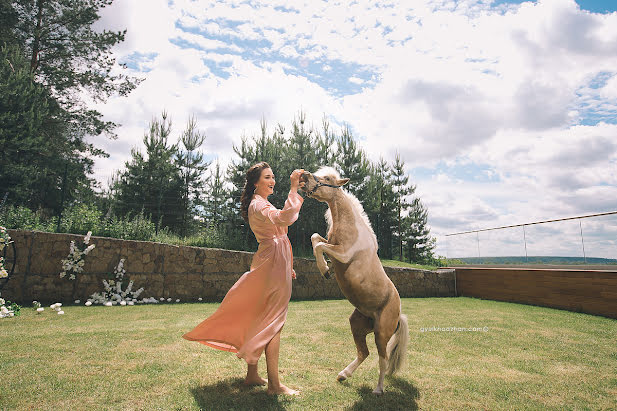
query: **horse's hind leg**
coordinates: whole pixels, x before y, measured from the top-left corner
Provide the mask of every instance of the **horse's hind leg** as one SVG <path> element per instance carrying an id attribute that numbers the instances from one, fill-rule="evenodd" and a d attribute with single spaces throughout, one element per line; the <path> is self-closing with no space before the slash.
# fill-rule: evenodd
<path id="1" fill-rule="evenodd" d="M 373 320 L 370 318 L 365 316 L 356 309 L 352 314 L 349 319 L 354 340 L 357 350 L 357 358 L 353 361 L 343 370 L 339 373 L 337 379 L 339 382 L 345 380 L 350 377 L 360 364 L 368 357 L 369 353 L 366 341 L 366 336 L 373 331 Z"/>
<path id="2" fill-rule="evenodd" d="M 390 303 L 381 313 L 377 318 L 375 324 L 375 342 L 377 347 L 379 358 L 379 368 L 380 372 L 377 387 L 374 389 L 373 394 L 379 395 L 383 394 L 383 387 L 384 379 L 388 365 L 388 360 L 387 345 L 390 339 L 396 330 L 400 314 L 399 306 L 394 303 Z"/>

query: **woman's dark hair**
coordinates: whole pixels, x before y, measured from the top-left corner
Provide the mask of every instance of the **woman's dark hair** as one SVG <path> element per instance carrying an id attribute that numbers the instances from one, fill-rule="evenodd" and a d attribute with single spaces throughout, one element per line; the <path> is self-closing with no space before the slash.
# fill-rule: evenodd
<path id="1" fill-rule="evenodd" d="M 248 223 L 248 210 L 256 185 L 260 178 L 261 174 L 264 169 L 271 168 L 266 162 L 260 162 L 255 164 L 249 168 L 246 174 L 246 178 L 244 187 L 242 192 L 241 199 L 241 215 L 244 220 Z"/>

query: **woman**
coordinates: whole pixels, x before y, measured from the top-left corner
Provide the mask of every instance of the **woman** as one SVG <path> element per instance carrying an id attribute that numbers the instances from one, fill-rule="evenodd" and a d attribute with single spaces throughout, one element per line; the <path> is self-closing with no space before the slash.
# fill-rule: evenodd
<path id="1" fill-rule="evenodd" d="M 273 192 L 275 184 L 275 177 L 269 165 L 263 161 L 254 165 L 248 170 L 241 200 L 242 217 L 248 222 L 259 244 L 258 249 L 252 260 L 250 271 L 245 273 L 228 292 L 217 311 L 194 329 L 183 336 L 186 340 L 196 341 L 217 349 L 234 352 L 248 363 L 248 369 L 245 381 L 246 385 L 265 385 L 266 381 L 259 376 L 257 368 L 258 361 L 264 350 L 266 354 L 268 393 L 295 395 L 299 393 L 283 385 L 279 380 L 278 363 L 281 331 L 286 320 L 288 305 L 291 296 L 292 280 L 295 276 L 293 269 L 292 250 L 287 234 L 288 226 L 297 220 L 304 199 L 296 192 L 300 185 L 300 177 L 304 170 L 294 170 L 290 177 L 291 188 L 283 210 L 278 210 L 266 200 Z"/>

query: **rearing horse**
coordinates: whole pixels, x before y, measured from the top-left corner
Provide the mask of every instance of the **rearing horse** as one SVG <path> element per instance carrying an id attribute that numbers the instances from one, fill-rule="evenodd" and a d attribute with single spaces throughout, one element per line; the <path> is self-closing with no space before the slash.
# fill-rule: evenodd
<path id="1" fill-rule="evenodd" d="M 309 197 L 328 204 L 329 208 L 325 215 L 328 226 L 328 240 L 315 233 L 311 238 L 314 253 L 320 273 L 326 278 L 330 278 L 329 269 L 324 253 L 330 258 L 339 287 L 345 296 L 356 308 L 349 319 L 353 336 L 357 349 L 357 358 L 338 374 L 337 381 L 343 381 L 350 377 L 357 368 L 369 355 L 366 338 L 369 333 L 374 332 L 379 358 L 380 373 L 378 383 L 373 393 L 378 395 L 383 393 L 383 383 L 385 374 L 393 374 L 401 368 L 405 360 L 408 337 L 407 317 L 401 314 L 401 303 L 397 289 L 386 274 L 377 254 L 377 240 L 362 206 L 356 197 L 340 188 L 350 180 L 341 178 L 333 168 L 326 167 L 313 174 L 305 172 L 301 178 L 305 183 L 303 189 Z"/>

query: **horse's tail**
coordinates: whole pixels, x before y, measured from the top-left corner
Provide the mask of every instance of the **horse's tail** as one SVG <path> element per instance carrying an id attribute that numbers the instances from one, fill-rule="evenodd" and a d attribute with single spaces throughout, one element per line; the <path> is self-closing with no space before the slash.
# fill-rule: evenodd
<path id="1" fill-rule="evenodd" d="M 409 336 L 407 316 L 401 314 L 399 318 L 399 325 L 397 329 L 390 339 L 387 345 L 388 362 L 386 372 L 389 376 L 395 374 L 404 366 L 407 354 L 407 348 Z"/>

